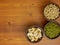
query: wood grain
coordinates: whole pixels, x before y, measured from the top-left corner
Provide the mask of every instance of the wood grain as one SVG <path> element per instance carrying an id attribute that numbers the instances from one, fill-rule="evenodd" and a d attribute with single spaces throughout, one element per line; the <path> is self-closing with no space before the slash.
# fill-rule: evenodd
<path id="1" fill-rule="evenodd" d="M 59 45 L 60 43 L 60 37 L 58 37 L 58 38 L 53 40 L 49 39 L 44 35 L 43 34 L 43 38 L 40 42 L 36 43 L 31 43 L 27 40 L 26 35 L 26 33 L 27 29 L 26 29 L 28 25 L 31 25 L 36 24 L 41 26 L 42 28 L 47 22 L 44 17 L 43 14 L 43 10 L 44 6 L 50 2 L 57 3 L 60 7 L 60 0 L 43 0 L 45 1 L 41 0 L 0 0 L 0 45 Z M 59 17 L 56 21 L 60 24 L 60 19 Z"/>

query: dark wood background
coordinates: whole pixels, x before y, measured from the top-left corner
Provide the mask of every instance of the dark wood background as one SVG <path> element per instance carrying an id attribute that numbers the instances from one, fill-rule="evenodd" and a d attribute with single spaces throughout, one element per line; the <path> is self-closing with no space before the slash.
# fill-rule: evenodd
<path id="1" fill-rule="evenodd" d="M 58 37 L 58 38 L 53 40 L 49 39 L 44 35 L 43 34 L 43 38 L 40 42 L 36 43 L 31 43 L 27 40 L 26 35 L 26 30 L 27 32 L 26 27 L 29 25 L 36 24 L 42 26 L 43 27 L 46 23 L 47 22 L 44 17 L 43 14 L 43 10 L 44 6 L 50 2 L 52 2 L 58 4 L 60 7 L 60 0 L 0 0 L 0 45 L 60 45 L 60 37 Z M 59 18 L 57 19 L 56 20 L 60 25 L 60 18 Z"/>

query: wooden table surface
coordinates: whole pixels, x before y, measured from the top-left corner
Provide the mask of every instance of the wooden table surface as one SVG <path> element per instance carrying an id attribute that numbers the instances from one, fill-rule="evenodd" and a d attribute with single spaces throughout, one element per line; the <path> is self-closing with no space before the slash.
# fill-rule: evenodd
<path id="1" fill-rule="evenodd" d="M 31 43 L 27 40 L 26 35 L 26 30 L 27 32 L 26 28 L 27 29 L 26 27 L 29 25 L 31 25 L 35 24 L 39 25 L 43 27 L 47 22 L 44 17 L 43 14 L 43 10 L 44 6 L 50 2 L 57 3 L 60 7 L 60 0 L 0 0 L 0 45 L 60 45 L 60 36 L 56 39 L 52 39 L 54 40 L 49 39 L 44 35 L 43 34 L 43 38 L 40 42 L 36 43 Z M 57 19 L 56 20 L 60 25 L 60 18 L 59 18 Z"/>

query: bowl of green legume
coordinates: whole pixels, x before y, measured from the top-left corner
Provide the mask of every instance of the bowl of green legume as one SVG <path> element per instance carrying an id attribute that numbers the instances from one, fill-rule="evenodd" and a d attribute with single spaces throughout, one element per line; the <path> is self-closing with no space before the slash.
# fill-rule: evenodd
<path id="1" fill-rule="evenodd" d="M 44 30 L 45 35 L 49 38 L 52 39 L 54 39 L 58 37 L 60 33 L 60 25 L 59 25 L 54 21 L 55 22 L 52 21 L 50 22 L 49 22 L 45 25 Z"/>

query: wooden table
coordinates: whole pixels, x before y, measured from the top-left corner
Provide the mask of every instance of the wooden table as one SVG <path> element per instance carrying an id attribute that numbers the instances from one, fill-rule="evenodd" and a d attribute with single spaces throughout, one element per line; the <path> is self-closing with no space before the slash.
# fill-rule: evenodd
<path id="1" fill-rule="evenodd" d="M 31 25 L 36 24 L 41 26 L 42 28 L 47 22 L 44 17 L 43 14 L 43 10 L 44 6 L 50 2 L 57 3 L 60 7 L 60 0 L 0 0 L 0 45 L 60 45 L 60 37 L 58 37 L 58 38 L 53 40 L 49 39 L 44 35 L 43 34 L 43 38 L 40 42 L 36 43 L 31 43 L 27 40 L 26 35 L 27 28 L 25 28 L 29 25 Z M 60 24 L 60 19 L 59 17 L 56 21 Z"/>

